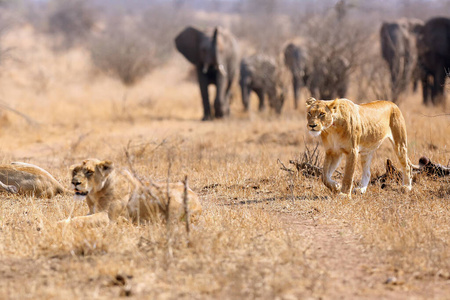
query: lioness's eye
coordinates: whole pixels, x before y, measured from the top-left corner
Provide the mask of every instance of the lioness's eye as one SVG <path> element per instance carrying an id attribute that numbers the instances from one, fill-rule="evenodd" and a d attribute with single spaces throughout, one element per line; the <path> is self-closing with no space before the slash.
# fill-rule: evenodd
<path id="1" fill-rule="evenodd" d="M 311 116 L 311 114 L 312 113 L 308 112 L 308 116 Z"/>
<path id="2" fill-rule="evenodd" d="M 91 171 L 87 171 L 86 174 L 87 177 L 89 177 L 93 175 L 93 172 Z"/>
<path id="3" fill-rule="evenodd" d="M 324 117 L 325 115 L 325 113 L 321 113 L 320 112 L 319 117 Z"/>

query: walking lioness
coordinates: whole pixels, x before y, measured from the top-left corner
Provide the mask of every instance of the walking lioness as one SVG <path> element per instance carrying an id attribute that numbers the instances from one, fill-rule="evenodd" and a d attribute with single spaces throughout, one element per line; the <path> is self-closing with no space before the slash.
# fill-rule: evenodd
<path id="1" fill-rule="evenodd" d="M 110 160 L 87 159 L 80 164 L 72 166 L 72 179 L 71 183 L 75 193 L 75 200 L 86 200 L 89 210 L 88 215 L 76 217 L 62 222 L 73 223 L 78 226 L 91 225 L 97 226 L 116 220 L 121 216 L 134 222 L 151 221 L 162 215 L 167 207 L 168 199 L 170 198 L 169 213 L 177 218 L 182 218 L 185 213 L 183 202 L 184 184 L 178 183 L 162 184 L 149 183 L 144 184 L 136 178 L 126 169 L 117 169 Z M 191 215 L 199 214 L 202 209 L 197 194 L 187 188 L 188 208 Z"/>
<path id="2" fill-rule="evenodd" d="M 346 194 L 350 197 L 352 190 L 354 173 L 358 156 L 360 156 L 363 171 L 360 189 L 361 194 L 366 191 L 370 178 L 370 165 L 374 152 L 382 143 L 385 138 L 389 138 L 393 145 L 396 154 L 401 164 L 403 173 L 403 185 L 411 191 L 411 163 L 408 158 L 407 151 L 407 137 L 405 121 L 400 110 L 394 103 L 386 101 L 379 101 L 358 105 L 347 99 L 338 99 L 327 101 L 311 98 L 307 99 L 307 128 L 314 137 L 320 135 L 325 149 L 325 156 L 322 179 L 323 183 L 334 192 Z M 332 180 L 331 176 L 338 166 L 343 154 L 347 156 L 342 188 L 338 183 Z"/>

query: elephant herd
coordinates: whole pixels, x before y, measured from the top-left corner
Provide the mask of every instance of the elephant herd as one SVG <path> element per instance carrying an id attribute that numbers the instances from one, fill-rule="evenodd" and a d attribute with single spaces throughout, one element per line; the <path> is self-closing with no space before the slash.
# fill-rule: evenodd
<path id="1" fill-rule="evenodd" d="M 253 90 L 259 98 L 259 110 L 265 110 L 267 97 L 269 106 L 277 113 L 281 113 L 289 84 L 286 79 L 286 73 L 290 73 L 294 97 L 294 105 L 297 110 L 301 87 L 307 87 L 313 97 L 323 99 L 331 99 L 345 96 L 348 87 L 350 64 L 344 56 L 318 57 L 310 57 L 306 47 L 290 43 L 285 46 L 282 53 L 283 58 L 279 59 L 261 54 L 255 54 L 240 60 L 238 43 L 232 33 L 222 27 L 206 30 L 200 30 L 189 26 L 179 33 L 175 40 L 176 49 L 190 62 L 195 66 L 203 104 L 203 120 L 226 117 L 230 114 L 230 102 L 232 85 L 240 74 L 239 81 L 244 109 L 248 111 L 250 94 Z M 381 52 L 382 56 L 389 66 L 391 78 L 391 100 L 396 101 L 399 95 L 407 89 L 409 83 L 413 82 L 414 91 L 419 80 L 422 84 L 424 104 L 445 104 L 444 89 L 446 69 L 450 68 L 450 18 L 432 18 L 426 22 L 414 19 L 402 19 L 390 23 L 384 22 L 380 29 Z M 216 85 L 216 93 L 213 110 L 211 109 L 208 88 L 209 83 Z"/>
<path id="2" fill-rule="evenodd" d="M 382 56 L 387 63 L 389 67 L 391 78 L 391 96 L 394 102 L 397 100 L 399 95 L 407 89 L 409 83 L 413 82 L 413 88 L 416 89 L 418 81 L 422 82 L 423 104 L 445 105 L 445 99 L 444 90 L 446 75 L 450 68 L 450 19 L 443 17 L 436 17 L 425 22 L 415 19 L 403 19 L 393 22 L 384 22 L 381 27 L 380 34 Z"/>

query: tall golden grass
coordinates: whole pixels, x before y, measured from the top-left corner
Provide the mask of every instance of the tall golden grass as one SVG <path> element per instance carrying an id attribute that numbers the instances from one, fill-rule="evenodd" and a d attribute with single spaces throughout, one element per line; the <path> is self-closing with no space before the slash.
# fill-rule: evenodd
<path id="1" fill-rule="evenodd" d="M 5 62 L 0 80 L 0 98 L 2 102 L 34 119 L 38 125 L 30 125 L 21 117 L 9 111 L 3 112 L 0 135 L 2 163 L 18 160 L 35 163 L 49 170 L 63 184 L 69 186 L 69 166 L 87 157 L 108 158 L 120 165 L 127 166 L 126 149 L 132 156 L 132 163 L 139 176 L 156 180 L 181 180 L 187 175 L 192 189 L 201 195 L 204 213 L 192 227 L 189 239 L 182 224 L 173 223 L 169 228 L 163 224 L 132 225 L 125 222 L 111 224 L 104 228 L 78 229 L 57 226 L 56 222 L 67 217 L 87 214 L 86 204 L 73 202 L 69 195 L 47 200 L 2 194 L 0 205 L 0 298 L 20 299 L 29 298 L 108 298 L 122 296 L 169 299 L 182 298 L 251 298 L 280 299 L 352 297 L 354 291 L 340 294 L 330 289 L 330 281 L 336 280 L 322 259 L 318 259 L 310 248 L 315 236 L 305 238 L 290 221 L 314 219 L 315 224 L 331 224 L 338 230 L 346 223 L 373 259 L 367 262 L 371 272 L 386 276 L 396 275 L 406 285 L 386 286 L 369 276 L 368 286 L 358 290 L 359 296 L 386 297 L 391 289 L 414 291 L 413 296 L 426 299 L 429 294 L 421 288 L 429 285 L 438 298 L 445 298 L 449 291 L 450 251 L 449 180 L 418 177 L 411 192 L 405 195 L 395 182 L 386 189 L 370 185 L 367 194 L 348 200 L 335 200 L 318 179 L 308 178 L 281 170 L 277 159 L 285 163 L 300 156 L 306 145 L 311 146 L 318 142 L 305 133 L 305 110 L 294 111 L 291 98 L 280 117 L 270 112 L 258 114 L 254 98 L 250 114 L 243 114 L 239 96 L 234 100 L 230 119 L 201 123 L 201 102 L 197 84 L 185 80 L 191 66 L 178 55 L 133 87 L 125 88 L 118 82 L 91 71 L 87 53 L 78 48 L 55 56 L 49 51 L 45 39 L 34 34 L 32 28 L 25 26 L 6 35 L 3 43 L 17 48 L 17 59 Z M 450 127 L 448 116 L 433 117 L 443 111 L 422 106 L 419 94 L 410 94 L 400 105 L 408 126 L 410 159 L 415 162 L 423 155 L 446 165 L 450 155 L 449 145 Z M 372 165 L 372 173 L 383 173 L 385 158 L 395 156 L 387 143 L 378 150 Z M 347 283 L 338 281 L 338 285 L 345 287 Z"/>

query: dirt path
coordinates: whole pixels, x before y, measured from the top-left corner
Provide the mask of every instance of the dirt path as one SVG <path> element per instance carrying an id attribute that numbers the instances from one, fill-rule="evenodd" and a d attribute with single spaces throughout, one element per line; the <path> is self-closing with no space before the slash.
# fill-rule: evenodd
<path id="1" fill-rule="evenodd" d="M 441 281 L 414 280 L 406 282 L 401 278 L 395 280 L 394 270 L 380 260 L 374 252 L 366 249 L 358 237 L 352 231 L 350 225 L 328 224 L 322 224 L 316 221 L 303 219 L 289 214 L 283 214 L 282 219 L 286 226 L 297 231 L 310 244 L 309 251 L 309 256 L 316 260 L 319 267 L 323 273 L 325 286 L 320 287 L 318 297 L 322 299 L 449 299 L 450 286 L 447 282 Z M 392 282 L 386 283 L 389 278 Z"/>

